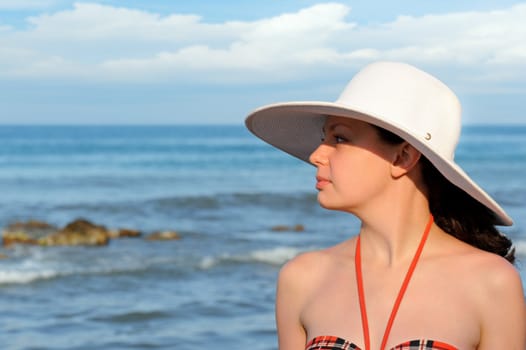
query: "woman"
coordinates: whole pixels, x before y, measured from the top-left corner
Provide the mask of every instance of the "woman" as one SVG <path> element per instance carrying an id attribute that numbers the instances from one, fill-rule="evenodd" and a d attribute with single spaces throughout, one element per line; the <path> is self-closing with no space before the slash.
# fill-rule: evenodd
<path id="1" fill-rule="evenodd" d="M 515 256 L 510 241 L 496 230 L 494 225 L 512 225 L 512 220 L 492 198 L 470 179 L 454 161 L 454 153 L 460 132 L 460 104 L 452 91 L 437 79 L 410 65 L 392 62 L 378 62 L 367 66 L 352 79 L 336 102 L 294 102 L 275 104 L 258 109 L 248 116 L 245 124 L 256 135 L 272 145 L 312 164 L 317 168 L 316 181 L 319 202 L 324 208 L 352 213 L 362 221 L 358 235 L 330 248 L 301 254 L 290 261 L 281 269 L 277 287 L 276 314 L 280 350 L 355 349 L 487 350 L 491 349 L 526 350 L 526 306 L 520 276 L 512 264 Z"/>

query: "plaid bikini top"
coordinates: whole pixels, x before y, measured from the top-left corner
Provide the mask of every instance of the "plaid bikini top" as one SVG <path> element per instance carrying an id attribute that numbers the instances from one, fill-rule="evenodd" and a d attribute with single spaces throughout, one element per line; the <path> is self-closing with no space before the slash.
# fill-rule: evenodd
<path id="1" fill-rule="evenodd" d="M 361 350 L 358 346 L 349 341 L 339 337 L 333 336 L 318 336 L 309 341 L 306 346 L 305 350 Z M 407 341 L 392 348 L 389 350 L 458 350 L 456 347 L 442 342 L 430 340 L 413 340 L 411 341 Z"/>

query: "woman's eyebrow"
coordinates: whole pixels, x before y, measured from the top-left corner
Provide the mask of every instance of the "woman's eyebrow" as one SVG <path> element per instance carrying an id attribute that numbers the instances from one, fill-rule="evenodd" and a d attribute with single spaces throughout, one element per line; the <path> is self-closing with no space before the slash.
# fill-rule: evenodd
<path id="1" fill-rule="evenodd" d="M 333 130 L 339 126 L 341 126 L 348 129 L 351 129 L 351 127 L 345 124 L 340 122 L 336 122 L 336 123 L 331 124 L 328 126 L 328 130 L 327 130 L 326 126 L 323 126 L 322 128 L 322 132 L 325 133 L 327 132 L 325 131 L 335 131 Z"/>

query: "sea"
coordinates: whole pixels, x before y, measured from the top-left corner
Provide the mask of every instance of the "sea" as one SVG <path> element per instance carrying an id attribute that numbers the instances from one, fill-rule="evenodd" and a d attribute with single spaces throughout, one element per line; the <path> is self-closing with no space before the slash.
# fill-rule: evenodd
<path id="1" fill-rule="evenodd" d="M 241 123 L 237 125 L 94 126 L 0 126 L 0 224 L 2 228 L 17 221 L 40 220 L 60 227 L 80 217 L 108 228 L 128 228 L 142 231 L 143 237 L 114 239 L 104 247 L 52 247 L 18 246 L 0 249 L 0 349 L 19 350 L 86 349 L 173 349 L 184 350 L 200 348 L 270 350 L 277 349 L 274 310 L 276 276 L 281 266 L 299 253 L 332 245 L 355 235 L 360 223 L 348 214 L 323 210 L 317 203 L 313 167 L 272 148 L 250 134 Z M 464 127 L 456 156 L 457 162 L 489 193 L 500 203 L 515 221 L 514 226 L 501 228 L 514 241 L 522 277 L 526 278 L 526 126 L 469 126 Z M 164 230 L 177 231 L 182 239 L 170 241 L 149 241 L 145 239 L 150 233 Z"/>

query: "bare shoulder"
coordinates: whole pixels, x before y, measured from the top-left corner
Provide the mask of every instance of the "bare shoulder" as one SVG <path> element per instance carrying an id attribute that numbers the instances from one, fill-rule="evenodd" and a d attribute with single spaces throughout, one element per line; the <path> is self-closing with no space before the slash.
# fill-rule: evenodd
<path id="1" fill-rule="evenodd" d="M 514 293 L 523 297 L 523 290 L 521 278 L 518 269 L 503 257 L 477 249 L 475 253 L 470 254 L 470 258 L 466 259 L 467 267 L 472 273 L 471 274 L 480 291 L 486 294 L 485 297 L 493 297 L 498 294 L 504 293 L 509 295 Z M 484 298 L 484 294 L 480 295 Z"/>
<path id="2" fill-rule="evenodd" d="M 307 274 L 311 276 L 324 267 L 329 262 L 332 254 L 331 253 L 333 247 L 330 248 L 310 251 L 299 254 L 284 264 L 280 270 L 280 279 L 291 280 L 289 279 L 296 280 L 300 279 Z"/>
<path id="3" fill-rule="evenodd" d="M 442 240 L 438 241 L 435 247 L 437 247 L 436 256 L 439 269 L 446 269 L 455 274 L 468 284 L 475 286 L 476 290 L 490 294 L 503 288 L 522 292 L 522 284 L 520 275 L 518 269 L 503 257 L 480 249 L 459 240 L 445 233 Z"/>
<path id="4" fill-rule="evenodd" d="M 478 311 L 480 323 L 480 339 L 479 349 L 490 349 L 501 348 L 523 350 L 526 346 L 526 305 L 523 286 L 519 272 L 516 267 L 502 257 L 491 253 L 477 250 L 464 259 L 466 263 L 465 271 L 470 285 L 472 297 Z"/>
<path id="5" fill-rule="evenodd" d="M 520 274 L 517 268 L 509 262 L 503 258 L 494 254 L 484 252 L 484 256 L 480 259 L 481 261 L 478 270 L 478 274 L 481 286 L 482 298 L 481 302 L 485 302 L 486 307 L 502 307 L 505 303 L 513 309 L 524 314 L 526 311 L 525 307 L 524 291 Z"/>
<path id="6" fill-rule="evenodd" d="M 303 296 L 309 290 L 309 286 L 314 286 L 319 285 L 320 281 L 324 278 L 334 265 L 340 263 L 340 260 L 345 259 L 346 246 L 352 244 L 352 240 L 350 240 L 328 248 L 301 253 L 283 265 L 279 274 L 278 285 L 282 285 L 291 288 L 301 288 Z"/>
<path id="7" fill-rule="evenodd" d="M 476 292 L 473 296 L 482 303 L 486 304 L 488 300 L 485 298 L 491 298 L 494 300 L 495 295 L 499 293 L 514 293 L 522 295 L 523 291 L 521 278 L 518 269 L 512 264 L 504 258 L 498 255 L 481 250 L 465 243 L 459 241 L 451 246 L 450 254 L 444 255 L 443 267 L 447 266 L 452 271 L 464 280 L 463 285 L 471 285 Z"/>
<path id="8" fill-rule="evenodd" d="M 307 336 L 302 317 L 305 308 L 316 293 L 317 289 L 323 286 L 323 278 L 337 262 L 338 252 L 343 250 L 332 247 L 331 248 L 303 253 L 288 261 L 281 269 L 279 274 L 276 297 L 276 320 L 278 333 L 279 349 L 299 349 L 304 348 Z"/>

